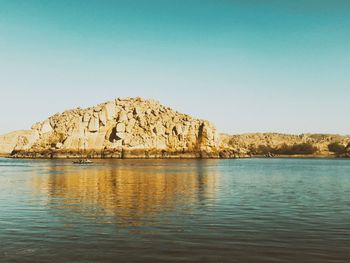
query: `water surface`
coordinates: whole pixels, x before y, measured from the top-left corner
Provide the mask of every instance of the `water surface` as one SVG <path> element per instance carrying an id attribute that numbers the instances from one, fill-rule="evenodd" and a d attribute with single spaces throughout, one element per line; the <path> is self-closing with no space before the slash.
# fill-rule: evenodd
<path id="1" fill-rule="evenodd" d="M 350 160 L 287 159 L 203 160 L 101 160 L 90 166 L 77 166 L 66 160 L 24 160 L 0 159 L 0 262 L 240 262 L 349 262 L 350 256 Z"/>

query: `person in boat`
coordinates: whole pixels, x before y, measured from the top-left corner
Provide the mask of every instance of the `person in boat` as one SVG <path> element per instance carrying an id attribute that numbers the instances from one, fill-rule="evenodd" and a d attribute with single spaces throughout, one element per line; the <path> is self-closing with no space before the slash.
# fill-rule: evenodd
<path id="1" fill-rule="evenodd" d="M 75 161 L 72 163 L 79 164 L 90 164 L 94 163 L 90 160 L 86 159 L 80 159 Z"/>

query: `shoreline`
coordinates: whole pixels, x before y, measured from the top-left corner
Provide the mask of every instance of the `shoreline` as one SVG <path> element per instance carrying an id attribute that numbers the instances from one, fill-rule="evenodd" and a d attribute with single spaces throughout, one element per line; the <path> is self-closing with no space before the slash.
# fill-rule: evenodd
<path id="1" fill-rule="evenodd" d="M 54 157 L 42 156 L 38 157 L 28 156 L 13 156 L 6 154 L 0 154 L 0 158 L 10 159 L 29 160 L 74 160 L 81 159 L 104 160 L 124 160 L 122 159 L 129 160 L 183 160 L 222 160 L 245 159 L 333 159 L 346 160 L 350 159 L 349 157 L 344 157 L 332 155 L 284 155 L 272 156 L 274 157 L 260 155 L 248 156 L 223 157 L 217 156 L 203 156 L 183 155 L 155 156 L 134 156 L 116 157 L 80 156 L 58 156 Z"/>

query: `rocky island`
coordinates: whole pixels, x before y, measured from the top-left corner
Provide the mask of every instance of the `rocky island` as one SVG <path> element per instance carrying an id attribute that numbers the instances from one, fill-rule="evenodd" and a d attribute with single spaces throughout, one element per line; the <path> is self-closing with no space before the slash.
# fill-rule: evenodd
<path id="1" fill-rule="evenodd" d="M 120 98 L 85 109 L 78 108 L 58 113 L 41 122 L 34 124 L 30 130 L 15 131 L 0 137 L 0 155 L 17 158 L 79 158 L 83 157 L 94 158 L 234 158 L 259 156 L 270 157 L 280 156 L 311 157 L 348 157 L 350 152 L 350 136 L 312 134 L 292 135 L 273 133 L 262 133 L 234 135 L 219 134 L 215 126 L 211 122 L 194 118 L 186 114 L 180 113 L 160 104 L 158 101 L 139 98 Z"/>

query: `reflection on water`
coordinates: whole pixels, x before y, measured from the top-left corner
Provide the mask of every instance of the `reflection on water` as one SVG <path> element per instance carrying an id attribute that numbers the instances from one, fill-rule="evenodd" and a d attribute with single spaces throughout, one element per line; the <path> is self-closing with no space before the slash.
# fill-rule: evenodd
<path id="1" fill-rule="evenodd" d="M 98 216 L 99 221 L 114 219 L 115 223 L 127 225 L 129 224 L 136 225 L 153 223 L 146 218 L 178 209 L 183 213 L 189 213 L 195 203 L 209 204 L 208 200 L 214 200 L 217 180 L 215 160 L 209 161 L 197 160 L 193 166 L 193 161 L 178 163 L 169 170 L 169 161 L 156 160 L 151 163 L 137 160 L 132 161 L 124 161 L 122 165 L 117 162 L 113 163 L 98 162 L 93 166 L 86 167 L 82 166 L 74 167 L 63 165 L 58 165 L 54 163 L 48 168 L 50 172 L 48 176 L 32 176 L 32 183 L 36 192 L 47 191 L 48 199 L 48 206 L 66 210 L 67 213 L 79 213 L 86 216 Z"/>
<path id="2" fill-rule="evenodd" d="M 89 166 L 74 165 L 68 160 L 22 160 L 0 159 L 0 262 L 83 262 L 267 262 L 348 262 L 350 254 L 350 160 L 264 159 L 230 160 L 100 160 Z"/>

